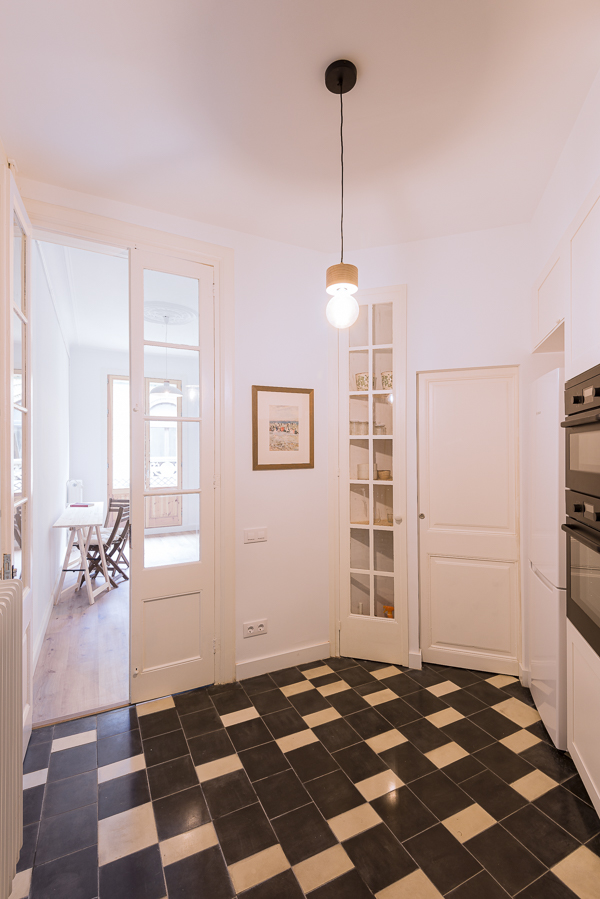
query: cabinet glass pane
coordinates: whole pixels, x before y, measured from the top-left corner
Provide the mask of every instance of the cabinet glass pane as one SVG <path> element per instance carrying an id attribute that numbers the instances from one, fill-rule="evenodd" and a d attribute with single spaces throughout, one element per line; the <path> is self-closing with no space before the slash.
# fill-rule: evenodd
<path id="1" fill-rule="evenodd" d="M 350 534 L 350 568 L 370 571 L 370 531 L 361 529 L 351 529 Z"/>
<path id="2" fill-rule="evenodd" d="M 393 390 L 393 352 L 391 349 L 373 350 L 373 389 L 380 390 Z"/>
<path id="3" fill-rule="evenodd" d="M 362 304 L 359 308 L 359 315 L 357 320 L 353 326 L 349 329 L 349 344 L 351 347 L 368 345 L 368 306 Z"/>
<path id="4" fill-rule="evenodd" d="M 368 367 L 369 365 L 369 356 L 368 351 L 354 351 L 349 353 L 349 380 L 350 378 L 349 388 L 350 392 L 361 391 L 368 391 L 369 383 Z"/>
<path id="5" fill-rule="evenodd" d="M 373 488 L 373 511 L 374 517 L 373 524 L 379 526 L 387 526 L 392 527 L 393 523 L 393 487 L 390 485 L 383 486 L 376 483 Z"/>
<path id="6" fill-rule="evenodd" d="M 15 215 L 13 224 L 14 228 L 13 259 L 13 304 L 25 312 L 25 301 L 24 292 L 25 280 L 24 276 L 25 268 L 25 235 L 21 226 Z"/>
<path id="7" fill-rule="evenodd" d="M 199 352 L 194 351 L 148 346 L 144 346 L 144 375 L 150 381 L 146 383 L 146 414 L 164 417 L 177 415 L 185 417 L 197 418 L 200 414 Z M 182 397 L 161 390 L 165 383 L 181 391 Z M 159 387 L 157 393 L 150 393 L 155 387 Z"/>
<path id="8" fill-rule="evenodd" d="M 13 409 L 12 417 L 13 419 L 13 468 L 12 477 L 14 498 L 17 500 L 22 496 L 23 490 L 23 412 Z"/>
<path id="9" fill-rule="evenodd" d="M 350 487 L 350 519 L 351 523 L 356 524 L 369 525 L 369 486 L 351 484 Z"/>
<path id="10" fill-rule="evenodd" d="M 144 340 L 194 346 L 199 346 L 199 281 L 195 279 L 163 272 L 144 270 Z"/>
<path id="11" fill-rule="evenodd" d="M 189 494 L 187 495 L 158 495 L 145 497 L 144 567 L 151 568 L 160 566 L 200 561 L 200 494 Z"/>
<path id="12" fill-rule="evenodd" d="M 373 309 L 373 334 L 372 345 L 393 344 L 393 307 L 392 303 L 383 303 L 381 304 L 374 304 Z"/>
<path id="13" fill-rule="evenodd" d="M 24 379 L 24 368 L 23 364 L 24 356 L 24 327 L 20 317 L 13 313 L 13 377 L 12 381 L 13 391 L 13 402 L 22 405 L 26 405 L 26 399 L 23 393 Z"/>
<path id="14" fill-rule="evenodd" d="M 349 476 L 351 480 L 369 480 L 369 445 L 368 440 L 350 440 Z"/>
<path id="15" fill-rule="evenodd" d="M 375 571 L 394 572 L 394 555 L 393 532 L 390 528 L 390 531 L 383 531 L 377 530 L 373 532 L 374 540 L 374 567 Z"/>
<path id="16" fill-rule="evenodd" d="M 374 578 L 374 611 L 375 617 L 393 619 L 394 617 L 394 580 L 392 577 L 376 575 Z"/>
<path id="17" fill-rule="evenodd" d="M 370 616 L 370 575 L 358 574 L 352 574 L 350 582 L 350 594 L 351 614 Z"/>
<path id="18" fill-rule="evenodd" d="M 373 396 L 373 432 L 374 436 L 391 435 L 393 432 L 393 403 L 391 400 L 391 394 L 378 394 Z"/>
<path id="19" fill-rule="evenodd" d="M 26 534 L 25 519 L 27 512 L 27 502 L 14 508 L 13 535 L 13 559 L 12 561 L 14 574 L 12 576 L 18 578 L 22 578 L 22 558 L 23 554 L 22 549 L 22 544 L 23 536 Z"/>
<path id="20" fill-rule="evenodd" d="M 130 486 L 130 416 L 129 412 L 130 404 L 129 379 L 118 379 L 114 378 L 112 383 L 112 485 L 114 490 L 129 490 Z"/>
<path id="21" fill-rule="evenodd" d="M 373 441 L 374 462 L 374 466 L 378 479 L 387 481 L 393 479 L 393 440 L 382 439 Z"/>
<path id="22" fill-rule="evenodd" d="M 177 489 L 198 489 L 200 485 L 200 465 L 199 448 L 200 424 L 193 422 L 179 422 L 166 419 L 157 419 L 146 423 L 145 490 L 170 488 Z"/>
<path id="23" fill-rule="evenodd" d="M 349 431 L 350 435 L 368 435 L 369 431 L 369 424 L 368 419 L 369 415 L 368 396 L 362 397 L 351 396 L 349 403 L 349 414 L 350 418 L 349 425 Z"/>

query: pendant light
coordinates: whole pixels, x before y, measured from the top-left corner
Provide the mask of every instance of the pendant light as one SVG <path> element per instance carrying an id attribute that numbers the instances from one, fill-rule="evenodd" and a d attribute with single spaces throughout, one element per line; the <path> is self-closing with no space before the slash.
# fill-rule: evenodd
<path id="1" fill-rule="evenodd" d="M 328 267 L 326 275 L 326 290 L 331 296 L 326 309 L 326 316 L 331 325 L 339 329 L 349 328 L 357 319 L 359 314 L 359 306 L 353 294 L 358 290 L 358 270 L 356 266 L 344 262 L 343 255 L 344 248 L 343 237 L 344 193 L 343 118 L 343 94 L 351 90 L 356 83 L 357 73 L 356 65 L 347 60 L 338 60 L 329 65 L 325 74 L 325 82 L 329 91 L 340 96 L 341 204 L 340 232 L 341 240 L 341 263 Z"/>
<path id="2" fill-rule="evenodd" d="M 153 395 L 169 395 L 181 397 L 184 393 L 168 381 L 168 349 L 165 345 L 165 379 L 162 385 L 157 385 L 148 392 Z M 169 315 L 164 315 L 165 327 L 165 343 L 167 343 L 168 331 L 168 327 Z"/>

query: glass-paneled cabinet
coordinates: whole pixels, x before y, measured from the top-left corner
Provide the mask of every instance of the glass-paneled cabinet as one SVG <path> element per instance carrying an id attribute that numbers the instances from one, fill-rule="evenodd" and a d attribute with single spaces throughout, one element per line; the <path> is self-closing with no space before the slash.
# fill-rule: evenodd
<path id="1" fill-rule="evenodd" d="M 404 287 L 360 292 L 358 321 L 340 336 L 340 468 L 341 517 L 340 540 L 341 579 L 340 651 L 342 655 L 400 663 L 407 662 L 406 605 L 405 499 L 405 296 Z"/>

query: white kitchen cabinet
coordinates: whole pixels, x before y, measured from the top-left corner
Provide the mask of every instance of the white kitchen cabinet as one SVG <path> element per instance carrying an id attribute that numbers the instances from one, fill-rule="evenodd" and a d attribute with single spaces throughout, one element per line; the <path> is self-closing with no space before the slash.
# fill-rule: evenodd
<path id="1" fill-rule="evenodd" d="M 600 659 L 570 621 L 567 621 L 567 741 L 568 749 L 597 812 L 600 813 Z"/>
<path id="2" fill-rule="evenodd" d="M 564 331 L 562 326 L 569 306 L 569 246 L 567 241 L 563 241 L 557 252 L 553 255 L 534 286 L 532 301 L 532 327 L 534 352 L 547 352 L 563 350 Z"/>
<path id="3" fill-rule="evenodd" d="M 570 239 L 571 263 L 571 291 L 569 340 L 567 350 L 568 377 L 574 376 L 600 363 L 600 197 L 594 202 L 585 204 L 573 227 Z"/>

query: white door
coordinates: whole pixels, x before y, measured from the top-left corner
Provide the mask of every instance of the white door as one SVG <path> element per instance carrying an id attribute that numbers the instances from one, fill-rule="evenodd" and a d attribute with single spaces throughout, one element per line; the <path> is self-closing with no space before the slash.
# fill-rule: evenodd
<path id="1" fill-rule="evenodd" d="M 418 378 L 419 424 L 419 503 L 421 644 L 424 661 L 508 674 L 518 674 L 519 622 L 518 424 L 518 368 L 503 368 L 421 373 Z"/>
<path id="2" fill-rule="evenodd" d="M 131 629 L 132 701 L 138 702 L 214 682 L 214 366 L 213 269 L 209 266 L 136 248 L 131 251 L 131 462 L 132 566 Z M 158 524 L 146 520 L 149 502 L 178 510 Z"/>
<path id="3" fill-rule="evenodd" d="M 408 644 L 406 610 L 405 431 L 405 373 L 406 337 L 405 288 L 399 287 L 361 291 L 357 296 L 360 308 L 358 321 L 347 331 L 340 332 L 340 418 L 339 427 L 340 513 L 340 655 L 408 665 Z"/>
<path id="4" fill-rule="evenodd" d="M 31 496 L 31 367 L 30 298 L 29 294 L 30 268 L 31 226 L 10 170 L 2 166 L 2 248 L 7 276 L 4 281 L 1 299 L 2 327 L 2 360 L 0 379 L 2 393 L 0 406 L 1 436 L 0 507 L 2 511 L 0 526 L 2 553 L 2 578 L 7 579 L 13 577 L 21 579 L 23 586 L 23 628 L 22 632 L 23 698 L 23 746 L 25 752 L 32 728 L 32 588 L 31 527 L 32 519 Z"/>

